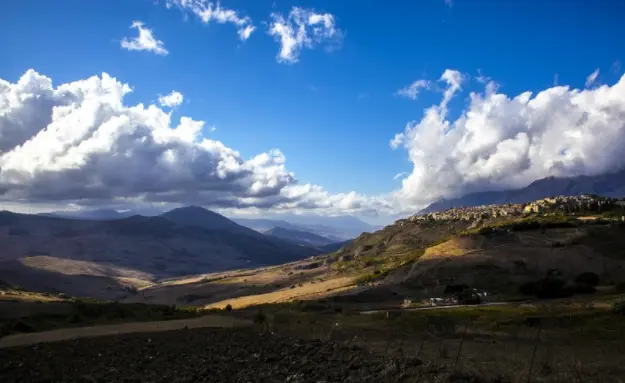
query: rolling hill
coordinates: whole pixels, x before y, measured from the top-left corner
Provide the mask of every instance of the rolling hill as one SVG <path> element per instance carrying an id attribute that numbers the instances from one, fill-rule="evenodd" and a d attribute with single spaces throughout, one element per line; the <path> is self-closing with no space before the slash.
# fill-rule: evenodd
<path id="1" fill-rule="evenodd" d="M 321 253 L 318 249 L 296 245 L 278 238 L 266 236 L 248 228 L 239 225 L 216 213 L 198 207 L 189 207 L 174 210 L 157 217 L 134 216 L 115 220 L 81 220 L 0 212 L 0 246 L 4 249 L 0 256 L 0 279 L 35 291 L 62 292 L 77 296 L 116 297 L 162 278 L 255 266 L 278 264 L 308 257 Z"/>
<path id="2" fill-rule="evenodd" d="M 390 304 L 400 305 L 405 298 L 418 299 L 444 295 L 449 285 L 465 285 L 481 289 L 503 297 L 518 296 L 522 285 L 539 281 L 555 269 L 566 285 L 574 284 L 577 277 L 585 273 L 596 275 L 601 284 L 612 285 L 625 281 L 625 225 L 621 217 L 625 215 L 625 201 L 591 197 L 562 197 L 521 204 L 459 208 L 401 219 L 379 231 L 364 234 L 332 253 L 277 266 L 175 279 L 161 285 L 142 290 L 149 301 L 162 303 L 191 302 L 212 307 L 223 307 L 227 304 L 237 307 L 300 300 L 331 299 L 360 304 L 367 308 L 386 307 Z"/>

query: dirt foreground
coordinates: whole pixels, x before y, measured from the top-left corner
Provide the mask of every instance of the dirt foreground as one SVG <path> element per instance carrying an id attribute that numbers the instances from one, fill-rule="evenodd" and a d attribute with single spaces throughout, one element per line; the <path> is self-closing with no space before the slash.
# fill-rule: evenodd
<path id="1" fill-rule="evenodd" d="M 265 382 L 450 382 L 481 382 L 486 381 L 453 373 L 425 368 L 418 359 L 410 358 L 393 358 L 383 355 L 369 353 L 361 348 L 316 340 L 305 340 L 276 335 L 271 333 L 260 333 L 250 326 L 226 329 L 207 328 L 130 334 L 91 338 L 86 338 L 0 349 L 0 381 L 4 383 L 19 382 Z"/>

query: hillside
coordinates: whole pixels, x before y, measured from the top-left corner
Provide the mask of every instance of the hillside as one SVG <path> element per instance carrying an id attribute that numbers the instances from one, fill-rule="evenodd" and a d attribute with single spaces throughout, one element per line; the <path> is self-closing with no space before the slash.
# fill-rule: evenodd
<path id="1" fill-rule="evenodd" d="M 566 284 L 573 284 L 578 276 L 584 273 L 592 273 L 603 283 L 611 285 L 625 281 L 625 252 L 625 227 L 621 217 L 625 215 L 625 202 L 596 196 L 548 198 L 526 204 L 491 205 L 472 208 L 462 208 L 415 216 L 400 220 L 374 233 L 365 233 L 333 253 L 270 268 L 252 269 L 178 279 L 144 289 L 144 300 L 171 304 L 187 301 L 220 308 L 228 304 L 237 307 L 268 303 L 329 298 L 360 302 L 368 307 L 401 304 L 405 298 L 421 298 L 444 295 L 448 285 L 466 285 L 503 296 L 517 296 L 522 285 L 539 281 L 555 269 Z"/>
<path id="2" fill-rule="evenodd" d="M 577 196 L 585 194 L 594 194 L 617 198 L 625 197 L 625 170 L 619 172 L 592 176 L 582 176 L 566 178 L 549 177 L 535 181 L 526 187 L 512 190 L 479 192 L 452 199 L 442 199 L 431 204 L 418 213 L 423 214 L 437 212 L 458 207 L 473 207 L 483 205 L 515 203 L 526 203 L 540 199 L 558 195 L 569 196 Z"/>
<path id="3" fill-rule="evenodd" d="M 294 243 L 300 245 L 317 247 L 318 246 L 323 246 L 331 244 L 337 242 L 327 238 L 323 237 L 309 232 L 297 230 L 288 229 L 280 227 L 275 227 L 267 231 L 263 234 L 270 236 L 283 239 Z"/>
<path id="4" fill-rule="evenodd" d="M 304 258 L 319 253 L 317 249 L 295 245 L 281 239 L 268 237 L 237 224 L 218 214 L 199 208 L 183 208 L 155 217 L 134 216 L 116 220 L 78 220 L 0 212 L 0 245 L 3 249 L 0 259 L 0 279 L 33 291 L 62 292 L 77 296 L 86 296 L 116 298 L 134 292 L 139 288 L 161 278 L 255 266 L 277 264 Z"/>

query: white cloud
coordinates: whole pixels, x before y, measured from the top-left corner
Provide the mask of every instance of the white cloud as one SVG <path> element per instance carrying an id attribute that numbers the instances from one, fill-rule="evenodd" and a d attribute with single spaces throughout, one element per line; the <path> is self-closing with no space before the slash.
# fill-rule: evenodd
<path id="1" fill-rule="evenodd" d="M 430 82 L 426 80 L 417 80 L 408 86 L 401 89 L 396 92 L 397 95 L 409 98 L 409 99 L 416 100 L 419 93 L 422 89 L 428 89 L 430 86 Z"/>
<path id="2" fill-rule="evenodd" d="M 393 180 L 397 180 L 398 179 L 403 178 L 409 173 L 403 172 L 396 174 L 393 178 Z"/>
<path id="3" fill-rule="evenodd" d="M 590 88 L 595 82 L 599 75 L 600 71 L 600 69 L 598 68 L 588 76 L 585 83 L 586 88 Z"/>
<path id="4" fill-rule="evenodd" d="M 160 105 L 164 107 L 168 107 L 171 108 L 179 105 L 183 103 L 184 98 L 182 94 L 177 91 L 173 91 L 169 94 L 164 96 L 159 96 L 158 100 Z"/>
<path id="5" fill-rule="evenodd" d="M 247 159 L 221 142 L 204 137 L 201 132 L 214 130 L 203 122 L 184 117 L 172 124 L 171 115 L 156 105 L 124 105 L 124 97 L 132 88 L 105 74 L 55 86 L 50 79 L 30 69 L 15 84 L 0 79 L 0 200 L 14 205 L 79 206 L 105 205 L 118 207 L 154 204 L 167 207 L 173 204 L 194 204 L 223 209 L 312 210 L 319 212 L 372 214 L 391 207 L 384 198 L 368 197 L 355 193 L 328 194 L 321 186 L 298 183 L 285 166 L 285 156 L 278 150 L 272 150 Z"/>
<path id="6" fill-rule="evenodd" d="M 286 19 L 282 14 L 276 13 L 271 14 L 272 21 L 270 22 L 268 32 L 280 45 L 280 50 L 277 56 L 278 62 L 287 63 L 295 63 L 299 61 L 299 54 L 303 48 L 307 48 L 311 49 L 320 44 L 324 43 L 332 45 L 340 43 L 343 35 L 341 30 L 336 27 L 334 16 L 329 13 L 319 14 L 310 9 L 306 9 L 293 6 Z"/>
<path id="7" fill-rule="evenodd" d="M 190 12 L 196 15 L 204 24 L 208 24 L 213 21 L 222 24 L 230 23 L 236 26 L 240 40 L 246 41 L 256 29 L 252 22 L 251 18 L 247 16 L 241 17 L 238 11 L 222 7 L 219 2 L 214 3 L 207 0 L 167 0 L 166 4 L 167 8 L 176 7 L 186 12 Z"/>
<path id="8" fill-rule="evenodd" d="M 402 181 L 402 188 L 394 193 L 394 200 L 406 210 L 414 210 L 442 197 L 450 198 L 473 192 L 523 187 L 535 180 L 550 176 L 572 176 L 584 174 L 597 174 L 617 170 L 625 165 L 625 75 L 613 86 L 602 85 L 596 88 L 583 90 L 558 85 L 535 94 L 527 92 L 514 96 L 498 93 L 497 88 L 487 85 L 484 93 L 471 93 L 469 105 L 455 121 L 447 119 L 447 103 L 461 88 L 463 77 L 458 71 L 446 70 L 440 78 L 448 84 L 440 104 L 426 109 L 422 118 L 408 123 L 402 133 L 397 134 L 391 142 L 392 146 L 405 148 L 413 165 L 412 173 Z"/>
<path id="9" fill-rule="evenodd" d="M 448 88 L 445 90 L 443 99 L 440 105 L 440 108 L 444 115 L 447 111 L 447 105 L 449 102 L 458 91 L 461 90 L 461 85 L 465 78 L 463 74 L 456 70 L 446 69 L 438 81 L 443 81 L 448 84 Z"/>
<path id="10" fill-rule="evenodd" d="M 165 48 L 164 43 L 154 37 L 152 30 L 144 27 L 144 23 L 140 21 L 135 21 L 131 24 L 131 28 L 136 28 L 140 34 L 136 37 L 131 39 L 125 38 L 121 41 L 121 47 L 128 50 L 135 51 L 145 51 L 152 52 L 158 55 L 166 55 L 169 53 Z"/>

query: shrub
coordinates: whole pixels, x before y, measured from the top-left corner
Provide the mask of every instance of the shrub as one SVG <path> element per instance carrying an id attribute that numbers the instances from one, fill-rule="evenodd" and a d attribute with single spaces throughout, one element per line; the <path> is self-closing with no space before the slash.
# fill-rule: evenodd
<path id="1" fill-rule="evenodd" d="M 578 275 L 575 279 L 575 283 L 582 285 L 585 285 L 594 287 L 598 285 L 599 285 L 600 280 L 598 275 L 592 272 L 585 272 Z"/>
<path id="2" fill-rule="evenodd" d="M 266 315 L 262 309 L 260 309 L 256 314 L 253 319 L 254 323 L 260 324 L 264 324 L 267 320 L 267 316 Z"/>
<path id="3" fill-rule="evenodd" d="M 232 307 L 231 304 L 227 304 L 225 308 L 225 311 L 229 311 L 228 312 L 232 311 Z"/>
<path id="4" fill-rule="evenodd" d="M 519 292 L 525 295 L 534 295 L 542 299 L 562 298 L 570 296 L 575 293 L 575 289 L 569 286 L 565 288 L 565 281 L 559 278 L 557 270 L 549 270 L 545 278 L 535 282 L 530 282 L 522 284 L 519 288 Z"/>
<path id="5" fill-rule="evenodd" d="M 524 295 L 536 295 L 538 287 L 536 282 L 529 282 L 522 284 L 519 288 L 519 292 Z"/>
<path id="6" fill-rule="evenodd" d="M 587 284 L 581 283 L 575 283 L 574 285 L 567 287 L 566 288 L 566 289 L 570 289 L 573 294 L 591 294 L 596 292 L 596 288 L 593 286 Z"/>
<path id="7" fill-rule="evenodd" d="M 625 301 L 617 301 L 619 302 L 614 302 L 612 305 L 612 312 L 616 314 L 623 315 L 625 315 Z"/>
<path id="8" fill-rule="evenodd" d="M 469 286 L 465 284 L 454 284 L 450 285 L 446 285 L 444 292 L 446 294 L 453 294 L 460 293 L 470 288 L 469 287 Z"/>

